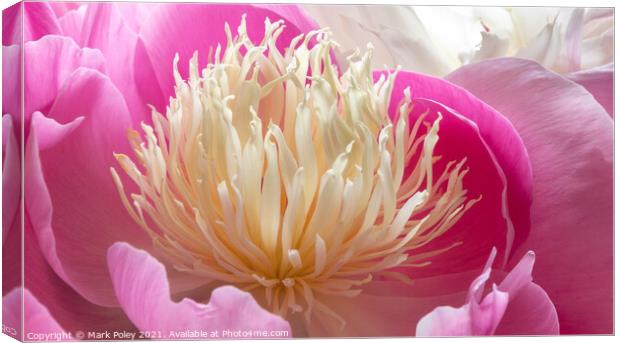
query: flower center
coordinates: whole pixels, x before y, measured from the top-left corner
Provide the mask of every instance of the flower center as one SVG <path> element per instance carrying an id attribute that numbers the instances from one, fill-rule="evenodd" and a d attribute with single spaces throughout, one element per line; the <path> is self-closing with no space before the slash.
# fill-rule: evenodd
<path id="1" fill-rule="evenodd" d="M 117 161 L 141 192 L 127 196 L 116 170 L 111 169 L 123 202 L 131 216 L 150 236 L 176 269 L 207 279 L 233 284 L 248 290 L 264 290 L 267 307 L 284 316 L 294 312 L 304 312 L 308 321 L 313 310 L 339 317 L 320 298 L 325 295 L 356 296 L 361 292 L 360 287 L 376 275 L 407 278 L 389 269 L 420 264 L 413 251 L 448 230 L 475 201 L 467 200 L 462 181 L 466 173 L 463 162 L 450 164 L 441 175 L 432 175 L 441 114 L 432 124 L 424 124 L 424 115 L 410 124 L 411 99 L 408 89 L 399 107 L 399 115 L 393 122 L 387 114 L 395 73 L 390 73 L 373 82 L 370 66 L 371 46 L 366 54 L 350 56 L 348 70 L 340 76 L 329 55 L 334 43 L 325 29 L 296 37 L 283 55 L 274 44 L 284 28 L 281 22 L 265 22 L 265 39 L 255 46 L 247 36 L 244 17 L 235 39 L 226 25 L 228 40 L 223 56 L 219 45 L 206 68 L 199 72 L 196 53 L 189 62 L 189 79 L 184 81 L 177 70 L 178 56 L 174 60 L 175 93 L 164 116 L 153 109 L 151 125 L 142 124 L 142 134 L 130 130 L 129 139 L 134 149 L 134 159 L 117 153 Z"/>

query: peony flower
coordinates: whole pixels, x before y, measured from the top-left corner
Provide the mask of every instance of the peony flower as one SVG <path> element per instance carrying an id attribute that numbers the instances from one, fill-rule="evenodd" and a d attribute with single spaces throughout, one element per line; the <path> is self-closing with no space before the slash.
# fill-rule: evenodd
<path id="1" fill-rule="evenodd" d="M 166 340 L 199 330 L 264 332 L 298 337 L 367 336 L 411 336 L 444 306 L 462 306 L 469 286 L 481 269 L 501 275 L 512 269 L 495 293 L 506 315 L 484 323 L 487 328 L 470 334 L 492 334 L 497 323 L 511 334 L 611 332 L 611 203 L 611 117 L 586 89 L 532 61 L 510 58 L 470 64 L 442 79 L 402 70 L 373 70 L 372 59 L 379 49 L 369 48 L 344 62 L 336 58 L 331 31 L 319 28 L 298 6 L 107 3 L 65 8 L 43 3 L 26 3 L 24 56 L 25 200 L 25 288 L 60 328 L 71 331 L 153 331 Z M 470 308 L 485 307 L 480 286 L 473 287 L 467 300 Z M 532 281 L 528 277 L 533 261 L 529 253 L 521 264 L 515 259 L 532 249 L 538 258 Z M 607 92 L 611 86 L 597 79 L 593 87 Z M 19 42 L 7 40 L 7 52 Z M 46 26 L 28 24 L 35 17 Z M 497 258 L 486 258 L 496 248 Z"/>

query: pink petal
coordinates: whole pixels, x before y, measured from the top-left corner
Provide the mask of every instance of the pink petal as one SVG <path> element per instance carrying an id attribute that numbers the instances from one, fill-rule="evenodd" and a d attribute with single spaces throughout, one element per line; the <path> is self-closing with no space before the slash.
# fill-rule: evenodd
<path id="1" fill-rule="evenodd" d="M 251 39 L 256 43 L 263 39 L 264 31 L 264 22 L 267 17 L 273 22 L 280 19 L 284 19 L 286 27 L 276 44 L 280 50 L 288 47 L 291 39 L 301 33 L 300 27 L 313 27 L 305 21 L 298 23 L 291 20 L 306 19 L 295 11 L 277 6 L 258 6 L 235 4 L 161 4 L 152 10 L 148 20 L 141 25 L 140 40 L 134 63 L 135 67 L 152 65 L 154 73 L 136 70 L 138 86 L 143 97 L 147 102 L 162 111 L 165 107 L 168 96 L 172 95 L 174 83 L 172 71 L 173 58 L 177 52 L 180 57 L 179 69 L 182 76 L 187 77 L 188 62 L 194 52 L 198 51 L 200 66 L 206 65 L 210 49 L 215 50 L 218 44 L 226 46 L 225 22 L 229 24 L 234 35 L 243 14 L 247 14 L 247 30 Z M 296 12 L 290 19 L 281 15 L 287 15 Z M 147 75 L 155 78 L 137 77 Z M 198 26 L 194 23 L 204 23 Z M 155 95 L 159 97 L 148 97 Z"/>
<path id="2" fill-rule="evenodd" d="M 548 295 L 541 287 L 534 283 L 529 283 L 520 290 L 516 296 L 510 299 L 510 303 L 495 333 L 497 335 L 557 335 L 560 333 L 559 328 L 558 316 L 555 308 Z"/>
<path id="3" fill-rule="evenodd" d="M 201 304 L 187 298 L 175 303 L 170 297 L 170 289 L 164 266 L 145 251 L 139 250 L 126 243 L 115 243 L 108 252 L 108 264 L 119 302 L 127 315 L 140 330 L 149 331 L 162 331 L 166 336 L 160 338 L 170 339 L 169 332 L 182 332 L 186 330 L 245 330 L 259 331 L 282 330 L 290 331 L 290 326 L 285 320 L 261 308 L 250 295 L 231 286 L 226 286 L 215 289 L 208 304 Z"/>
<path id="4" fill-rule="evenodd" d="M 390 113 L 394 113 L 405 88 L 410 87 L 412 98 L 423 98 L 432 100 L 452 109 L 456 112 L 475 123 L 478 131 L 506 178 L 507 190 L 506 194 L 508 215 L 511 219 L 514 227 L 514 248 L 524 241 L 528 234 L 530 226 L 530 213 L 532 178 L 528 154 L 520 137 L 513 126 L 502 114 L 479 99 L 466 90 L 454 84 L 438 78 L 405 71 L 397 75 L 392 95 Z M 375 78 L 378 77 L 379 72 L 375 72 Z M 486 252 L 481 254 L 486 258 Z M 489 252 L 490 247 L 485 251 Z"/>
<path id="5" fill-rule="evenodd" d="M 59 277 L 44 258 L 31 224 L 26 216 L 24 231 L 24 260 L 26 261 L 24 271 L 24 284 L 40 301 L 49 311 L 62 327 L 74 333 L 79 330 L 86 332 L 91 331 L 103 332 L 108 331 L 137 331 L 120 308 L 103 307 L 93 304 L 80 295 Z"/>
<path id="6" fill-rule="evenodd" d="M 70 11 L 78 8 L 81 4 L 77 2 L 51 2 L 50 4 L 51 8 L 57 17 L 60 17 Z"/>
<path id="7" fill-rule="evenodd" d="M 16 44 L 21 44 L 23 35 L 22 14 L 22 2 L 18 2 L 2 11 L 2 42 L 3 46 L 15 45 Z"/>
<path id="8" fill-rule="evenodd" d="M 77 42 L 79 42 L 82 36 L 83 23 L 86 10 L 86 6 L 82 6 L 75 9 L 72 9 L 67 11 L 61 15 L 59 15 L 58 21 L 63 33 L 63 36 L 68 37 L 72 39 Z"/>
<path id="9" fill-rule="evenodd" d="M 611 333 L 613 329 L 613 182 L 612 166 L 613 123 L 607 112 L 584 88 L 556 74 L 549 72 L 534 62 L 510 58 L 482 62 L 466 66 L 451 74 L 448 79 L 466 88 L 510 119 L 521 136 L 530 154 L 534 177 L 534 199 L 532 209 L 532 231 L 525 247 L 537 251 L 539 258 L 534 276 L 538 284 L 543 287 L 557 308 L 562 334 L 589 333 Z"/>
<path id="10" fill-rule="evenodd" d="M 25 77 L 24 90 L 25 100 L 24 109 L 25 123 L 33 112 L 38 110 L 42 111 L 47 110 L 58 94 L 60 88 L 72 72 L 80 67 L 86 67 L 98 70 L 103 72 L 105 63 L 100 52 L 92 49 L 80 49 L 74 41 L 68 38 L 59 36 L 47 36 L 37 41 L 26 43 L 24 49 Z"/>
<path id="11" fill-rule="evenodd" d="M 141 68 L 145 66 L 130 63 L 134 58 L 136 44 L 138 36 L 136 32 L 127 25 L 119 7 L 132 4 L 100 3 L 93 3 L 86 6 L 79 31 L 79 37 L 76 41 L 80 46 L 99 50 L 104 56 L 106 63 L 106 73 L 112 80 L 124 97 L 133 119 L 134 125 L 138 125 L 148 113 L 150 119 L 150 111 L 147 106 L 147 102 L 142 100 L 138 93 L 136 86 L 134 68 Z"/>
<path id="12" fill-rule="evenodd" d="M 408 285 L 400 281 L 373 281 L 369 284 L 364 286 L 361 294 L 353 298 L 334 296 L 326 296 L 320 300 L 347 322 L 342 329 L 341 323 L 333 317 L 320 313 L 312 317 L 310 324 L 307 328 L 307 334 L 311 337 L 360 337 L 415 336 L 415 323 L 439 305 L 461 306 L 467 294 L 466 289 L 468 283 L 479 274 L 479 270 L 450 274 L 444 274 L 436 277 L 416 279 L 412 284 Z M 291 319 L 294 329 L 299 326 Z"/>
<path id="13" fill-rule="evenodd" d="M 42 335 L 42 337 L 34 340 L 45 340 L 45 334 L 52 335 L 66 333 L 51 315 L 47 308 L 41 304 L 37 298 L 27 289 L 16 288 L 3 297 L 2 305 L 3 305 L 3 332 L 8 333 L 13 337 L 17 339 L 24 339 L 33 340 L 33 334 Z M 25 330 L 22 337 L 21 319 L 22 299 L 25 320 L 24 325 Z M 62 340 L 71 340 L 66 337 Z M 46 339 L 50 341 L 56 339 Z M 5 325 L 8 329 L 4 329 Z"/>
<path id="14" fill-rule="evenodd" d="M 491 266 L 496 255 L 496 251 L 494 247 L 482 272 L 477 278 L 473 280 L 470 286 L 467 298 L 467 302 L 461 307 L 441 306 L 436 308 L 425 316 L 417 323 L 416 336 L 467 336 L 492 335 L 500 322 L 508 304 L 509 296 L 508 292 L 500 291 L 494 284 L 492 291 L 482 299 L 482 293 L 491 273 Z"/>
<path id="15" fill-rule="evenodd" d="M 566 75 L 566 77 L 582 86 L 602 105 L 612 118 L 614 117 L 613 106 L 614 103 L 613 92 L 614 64 L 612 63 L 603 66 L 587 70 L 577 72 Z"/>
<path id="16" fill-rule="evenodd" d="M 96 304 L 105 305 L 116 305 L 115 296 L 107 270 L 105 259 L 107 249 L 113 242 L 124 239 L 139 245 L 152 245 L 147 236 L 131 219 L 122 205 L 109 170 L 110 166 L 117 165 L 111 153 L 129 151 L 125 130 L 131 126 L 129 115 L 122 96 L 106 76 L 95 70 L 79 68 L 68 77 L 49 112 L 49 117 L 57 122 L 70 124 L 61 125 L 47 121 L 37 114 L 33 117 L 31 130 L 26 147 L 25 191 L 26 207 L 44 256 L 58 275 L 84 297 Z M 39 142 L 55 143 L 52 146 L 42 146 Z M 85 117 L 78 127 L 78 115 Z"/>
<path id="17" fill-rule="evenodd" d="M 531 274 L 535 258 L 533 252 L 528 252 L 520 261 L 515 268 L 511 270 L 501 283 L 499 287 L 493 284 L 491 292 L 480 302 L 481 293 L 491 273 L 490 267 L 495 255 L 494 249 L 483 271 L 471 284 L 467 302 L 461 307 L 442 306 L 438 307 L 424 317 L 417 323 L 416 336 L 462 336 L 493 335 L 498 328 L 502 334 L 513 335 L 520 334 L 527 335 L 540 334 L 553 335 L 559 333 L 557 315 L 553 305 L 544 291 L 538 286 L 532 283 Z"/>
<path id="18" fill-rule="evenodd" d="M 483 303 L 479 305 L 470 303 L 458 308 L 447 306 L 438 307 L 419 321 L 416 330 L 416 336 L 422 337 L 429 336 L 471 336 L 488 335 L 492 334 L 499 323 L 506 309 L 508 302 L 508 293 L 498 291 L 495 287 L 492 292 L 485 297 Z"/>
<path id="19" fill-rule="evenodd" d="M 447 163 L 453 161 L 460 162 L 463 158 L 467 158 L 465 166 L 469 170 L 464 179 L 464 186 L 467 190 L 467 198 L 473 199 L 481 198 L 449 230 L 423 247 L 409 252 L 412 257 L 460 244 L 449 250 L 415 263 L 430 261 L 430 265 L 415 269 L 409 268 L 402 270 L 416 279 L 450 273 L 454 273 L 479 268 L 487 259 L 489 251 L 496 245 L 502 253 L 501 264 L 510 250 L 512 234 L 513 234 L 510 219 L 507 214 L 505 193 L 506 187 L 506 179 L 493 154 L 482 137 L 475 123 L 460 114 L 434 101 L 414 98 L 412 115 L 414 118 L 429 110 L 427 120 L 431 122 L 439 111 L 443 115 L 439 127 L 439 140 L 434 153 L 442 158 L 435 164 L 434 175 L 440 175 Z M 466 287 L 470 280 L 465 280 L 461 287 Z"/>
<path id="20" fill-rule="evenodd" d="M 22 52 L 21 45 L 11 45 L 9 46 L 2 46 L 2 114 L 8 114 L 12 115 L 15 121 L 21 120 L 21 105 L 22 101 L 21 94 L 21 68 Z"/>
<path id="21" fill-rule="evenodd" d="M 23 31 L 24 41 L 34 41 L 39 39 L 46 35 L 60 34 L 62 33 L 56 17 L 49 3 L 45 2 L 24 2 L 24 33 Z"/>
<path id="22" fill-rule="evenodd" d="M 19 145 L 15 136 L 15 130 L 11 115 L 4 115 L 2 118 L 2 176 L 2 239 L 3 247 L 7 235 L 17 214 L 17 210 L 19 206 L 21 190 L 21 179 L 20 156 Z"/>
<path id="23" fill-rule="evenodd" d="M 16 287 L 20 287 L 23 285 L 22 278 L 22 233 L 20 215 L 14 216 L 11 224 L 3 238 L 2 255 L 2 294 L 4 295 Z M 5 229 L 3 226 L 3 235 Z"/>

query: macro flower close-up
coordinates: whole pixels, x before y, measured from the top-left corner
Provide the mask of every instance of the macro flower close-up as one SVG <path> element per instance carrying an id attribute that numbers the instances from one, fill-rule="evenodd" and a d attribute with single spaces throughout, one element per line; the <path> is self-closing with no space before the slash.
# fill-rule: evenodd
<path id="1" fill-rule="evenodd" d="M 3 11 L 3 323 L 11 336 L 27 340 L 110 339 L 208 339 L 613 334 L 613 9 L 452 7 L 445 18 L 433 6 L 279 5 L 134 2 L 22 2 Z"/>

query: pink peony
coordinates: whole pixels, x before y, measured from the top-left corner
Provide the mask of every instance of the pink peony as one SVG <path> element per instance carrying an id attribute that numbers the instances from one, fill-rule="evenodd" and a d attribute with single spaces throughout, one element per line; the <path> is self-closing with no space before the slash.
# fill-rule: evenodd
<path id="1" fill-rule="evenodd" d="M 7 190 L 16 172 L 14 127 L 25 126 L 24 291 L 31 306 L 24 307 L 26 317 L 41 313 L 36 323 L 26 322 L 25 333 L 53 331 L 154 331 L 166 339 L 195 330 L 283 332 L 296 337 L 515 334 L 612 333 L 612 108 L 596 94 L 609 94 L 608 75 L 579 74 L 592 87 L 583 87 L 528 60 L 506 57 L 468 65 L 441 79 L 406 71 L 370 71 L 369 54 L 359 56 L 352 64 L 331 67 L 330 39 L 298 6 L 101 3 L 68 7 L 45 3 L 24 3 L 24 109 L 22 123 L 14 93 L 3 93 L 3 189 Z M 3 218 L 3 247 L 19 245 L 17 202 L 10 200 L 12 217 Z M 3 56 L 19 61 L 19 38 L 8 24 L 3 29 Z M 492 268 L 494 275 L 505 276 L 499 286 L 483 292 Z M 19 75 L 8 73 L 3 89 L 19 84 Z M 5 304 L 15 303 L 14 289 L 3 289 Z M 19 286 L 19 277 L 6 267 L 3 276 Z M 236 75 L 218 71 L 218 66 L 234 66 Z M 294 38 L 307 33 L 307 42 Z"/>

